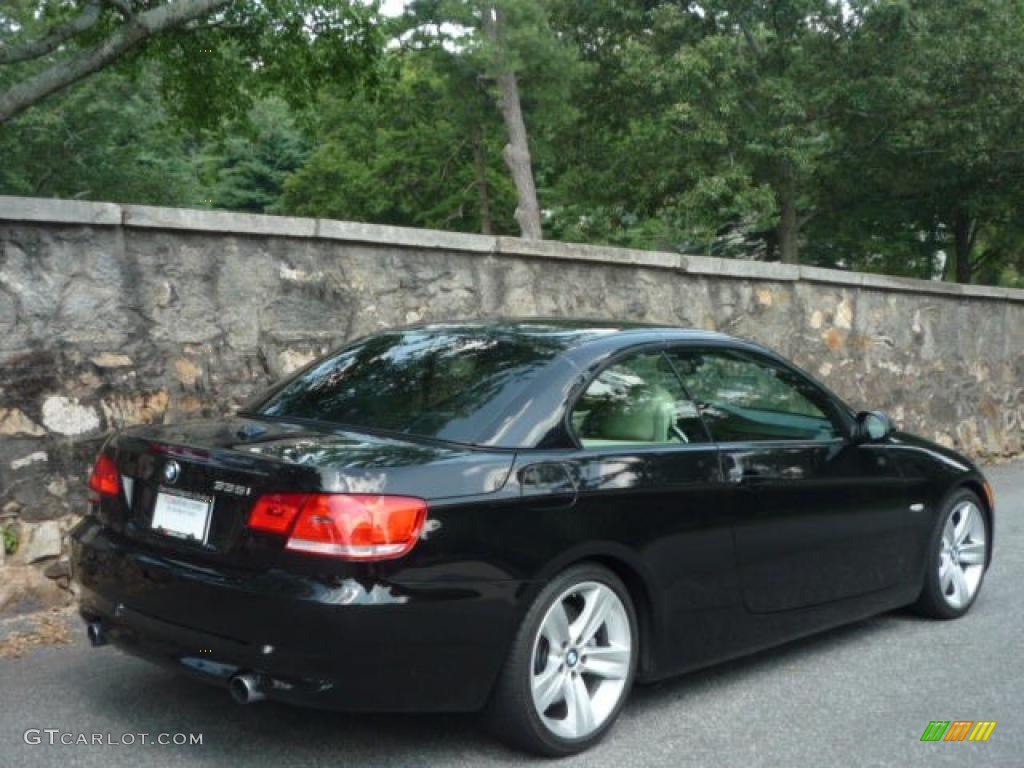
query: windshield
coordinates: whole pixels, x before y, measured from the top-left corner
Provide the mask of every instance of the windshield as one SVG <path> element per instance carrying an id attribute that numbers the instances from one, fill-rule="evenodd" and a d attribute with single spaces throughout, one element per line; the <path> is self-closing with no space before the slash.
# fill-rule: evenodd
<path id="1" fill-rule="evenodd" d="M 573 334 L 524 334 L 493 328 L 440 328 L 434 327 L 383 333 L 362 340 L 322 360 L 283 385 L 249 411 L 264 416 L 311 419 L 347 426 L 393 431 L 465 443 L 477 443 L 482 430 L 499 418 L 524 390 L 534 374 L 566 349 Z"/>

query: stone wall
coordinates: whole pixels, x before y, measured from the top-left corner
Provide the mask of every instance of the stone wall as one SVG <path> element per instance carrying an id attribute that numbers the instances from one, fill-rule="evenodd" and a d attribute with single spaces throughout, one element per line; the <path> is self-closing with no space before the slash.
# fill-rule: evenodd
<path id="1" fill-rule="evenodd" d="M 21 543 L 7 563 L 46 562 L 53 577 L 67 580 L 59 558 L 68 525 L 83 508 L 88 467 L 108 430 L 142 422 L 198 418 L 230 411 L 255 391 L 347 339 L 393 325 L 429 320 L 496 315 L 550 315 L 656 321 L 718 330 L 764 342 L 801 364 L 858 407 L 888 410 L 902 426 L 981 458 L 1021 452 L 1024 420 L 1024 291 L 954 285 L 793 266 L 314 220 L 61 201 L 0 197 L 0 524 L 15 532 Z"/>

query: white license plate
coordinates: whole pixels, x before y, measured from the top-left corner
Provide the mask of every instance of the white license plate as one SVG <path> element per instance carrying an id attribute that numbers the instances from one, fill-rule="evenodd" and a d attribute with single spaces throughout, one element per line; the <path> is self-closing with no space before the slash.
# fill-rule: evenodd
<path id="1" fill-rule="evenodd" d="M 205 543 L 208 534 L 212 503 L 210 499 L 196 499 L 175 494 L 160 492 L 157 496 L 152 519 L 152 528 L 157 532 L 184 539 Z"/>

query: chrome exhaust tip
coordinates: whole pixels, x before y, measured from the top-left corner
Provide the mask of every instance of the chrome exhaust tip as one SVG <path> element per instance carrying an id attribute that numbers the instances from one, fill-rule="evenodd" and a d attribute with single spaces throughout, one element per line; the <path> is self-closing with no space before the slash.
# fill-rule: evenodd
<path id="1" fill-rule="evenodd" d="M 94 647 L 99 647 L 105 645 L 109 642 L 101 622 L 97 621 L 92 621 L 87 624 L 87 634 L 90 644 Z"/>
<path id="2" fill-rule="evenodd" d="M 234 701 L 240 704 L 249 704 L 266 699 L 263 690 L 263 681 L 260 676 L 252 673 L 244 673 L 232 677 L 229 683 L 229 692 Z"/>

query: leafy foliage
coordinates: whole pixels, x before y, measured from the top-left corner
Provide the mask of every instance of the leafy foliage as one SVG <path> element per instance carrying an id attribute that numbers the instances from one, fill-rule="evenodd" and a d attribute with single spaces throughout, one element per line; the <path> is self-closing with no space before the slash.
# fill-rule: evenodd
<path id="1" fill-rule="evenodd" d="M 17 531 L 14 526 L 7 526 L 2 529 L 2 545 L 6 555 L 11 555 L 15 554 L 18 548 L 19 542 Z"/>
<path id="2" fill-rule="evenodd" d="M 822 220 L 814 235 L 838 227 L 854 237 L 836 245 L 838 252 L 855 261 L 852 249 L 864 250 L 859 233 L 870 232 L 874 240 L 889 243 L 877 252 L 887 270 L 930 277 L 945 262 L 949 276 L 965 282 L 985 273 L 991 281 L 1001 271 L 994 264 L 1005 264 L 1022 251 L 1024 186 L 1024 6 L 1013 0 L 961 0 L 945 3 L 910 2 L 879 5 L 863 2 L 855 6 L 860 22 L 849 69 L 851 77 L 842 97 L 847 119 L 843 122 L 842 151 L 832 172 L 834 201 L 830 215 Z M 943 248 L 945 259 L 935 259 L 937 245 Z"/>
<path id="3" fill-rule="evenodd" d="M 323 88 L 357 84 L 374 76 L 377 56 L 382 43 L 372 7 L 357 0 L 235 0 L 205 27 L 180 29 L 154 42 L 152 54 L 161 60 L 165 75 L 161 84 L 167 103 L 174 105 L 177 115 L 190 126 L 217 127 L 225 118 L 244 118 L 260 96 L 276 95 L 298 110 L 314 104 Z"/>
<path id="4" fill-rule="evenodd" d="M 317 146 L 307 163 L 287 181 L 281 208 L 290 213 L 352 219 L 400 225 L 479 231 L 482 227 L 478 184 L 486 184 L 496 232 L 513 232 L 514 193 L 500 159 L 500 125 L 471 71 L 459 71 L 457 62 L 441 48 L 397 54 L 392 58 L 390 75 L 374 91 L 364 91 L 355 96 L 325 98 L 320 107 L 316 128 Z M 476 152 L 482 156 L 482 177 L 478 177 Z"/>
<path id="5" fill-rule="evenodd" d="M 201 191 L 193 160 L 193 145 L 169 120 L 160 97 L 155 93 L 156 76 L 146 69 L 131 76 L 112 72 L 104 73 L 34 109 L 10 125 L 0 128 L 0 194 L 73 198 L 164 205 L 201 205 Z"/>
<path id="6" fill-rule="evenodd" d="M 293 115 L 282 100 L 270 97 L 256 104 L 245 118 L 234 121 L 223 131 L 204 145 L 201 156 L 202 176 L 208 190 L 207 202 L 214 207 L 257 213 L 274 212 L 278 209 L 286 180 L 302 166 L 308 155 L 308 142 L 297 126 Z"/>
<path id="7" fill-rule="evenodd" d="M 95 73 L 143 54 L 161 60 L 162 86 L 178 116 L 194 125 L 210 127 L 223 118 L 241 116 L 252 106 L 254 95 L 275 88 L 294 105 L 310 103 L 324 84 L 358 80 L 369 72 L 380 47 L 373 6 L 354 0 L 35 0 L 15 0 L 0 12 L 0 124 Z"/>

